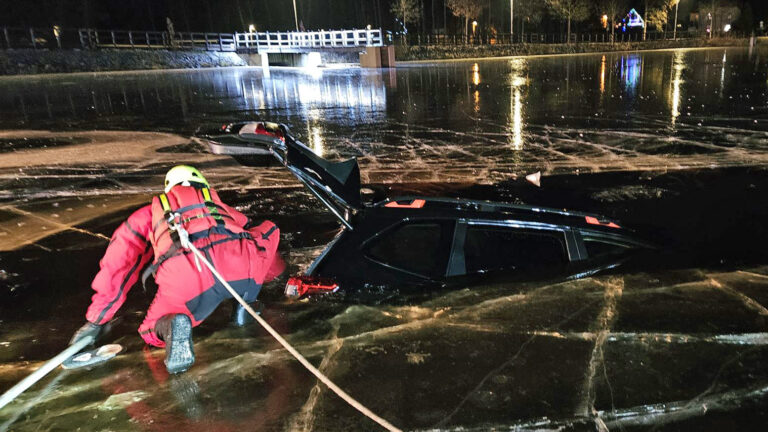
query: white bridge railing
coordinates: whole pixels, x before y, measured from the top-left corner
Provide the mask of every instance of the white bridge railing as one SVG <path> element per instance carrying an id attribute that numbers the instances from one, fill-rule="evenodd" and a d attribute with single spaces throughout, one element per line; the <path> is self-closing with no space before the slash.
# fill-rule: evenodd
<path id="1" fill-rule="evenodd" d="M 356 29 L 354 30 L 320 31 L 304 32 L 267 32 L 235 33 L 235 46 L 237 50 L 252 50 L 262 52 L 291 52 L 304 51 L 319 48 L 347 48 L 377 46 L 384 46 L 384 41 L 381 29 Z"/>
<path id="2" fill-rule="evenodd" d="M 163 31 L 100 30 L 96 29 L 22 28 L 0 27 L 0 49 L 32 48 L 38 49 L 175 49 L 232 52 L 236 51 L 286 53 L 306 52 L 315 49 L 368 47 L 373 46 L 382 46 L 386 43 L 383 32 L 379 29 L 364 29 L 298 32 L 209 33 L 199 32 L 175 32 L 171 34 Z"/>

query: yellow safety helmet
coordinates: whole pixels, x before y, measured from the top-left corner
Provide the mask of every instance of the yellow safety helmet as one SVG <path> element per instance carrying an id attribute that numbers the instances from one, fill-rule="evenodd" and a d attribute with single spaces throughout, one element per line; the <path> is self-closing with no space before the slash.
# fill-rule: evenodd
<path id="1" fill-rule="evenodd" d="M 209 187 L 207 180 L 203 176 L 196 168 L 186 165 L 179 165 L 170 169 L 165 176 L 165 186 L 164 190 L 167 194 L 171 188 L 177 185 L 189 186 L 193 183 L 197 183 Z"/>

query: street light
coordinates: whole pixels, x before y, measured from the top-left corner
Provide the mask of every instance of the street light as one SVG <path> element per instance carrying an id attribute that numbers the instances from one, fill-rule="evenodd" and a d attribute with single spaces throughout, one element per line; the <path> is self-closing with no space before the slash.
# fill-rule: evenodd
<path id="1" fill-rule="evenodd" d="M 475 36 L 476 30 L 476 26 L 477 28 L 478 22 L 475 20 L 473 20 L 472 25 L 473 36 Z"/>
<path id="2" fill-rule="evenodd" d="M 512 39 L 513 32 L 514 28 L 514 0 L 510 0 L 510 39 Z"/>
<path id="3" fill-rule="evenodd" d="M 295 23 L 296 30 L 298 33 L 299 29 L 298 18 L 297 13 L 296 0 L 293 0 L 293 7 L 294 11 Z"/>
<path id="4" fill-rule="evenodd" d="M 681 0 L 677 0 L 676 4 L 675 5 L 675 17 L 673 33 L 673 40 L 676 40 L 676 35 L 678 16 L 678 12 L 679 4 Z"/>
<path id="5" fill-rule="evenodd" d="M 57 42 L 58 48 L 61 49 L 61 30 L 60 26 L 54 24 L 53 29 L 53 33 L 55 38 Z"/>

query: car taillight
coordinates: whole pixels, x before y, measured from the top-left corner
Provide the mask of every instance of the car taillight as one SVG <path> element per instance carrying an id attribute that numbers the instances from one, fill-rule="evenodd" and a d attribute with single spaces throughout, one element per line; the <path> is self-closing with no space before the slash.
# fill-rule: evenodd
<path id="1" fill-rule="evenodd" d="M 586 216 L 585 219 L 588 224 L 603 226 L 609 227 L 612 228 L 620 228 L 620 226 L 613 222 L 609 221 L 602 221 L 598 219 L 595 217 L 590 216 Z"/>
<path id="2" fill-rule="evenodd" d="M 330 293 L 335 292 L 339 289 L 339 285 L 331 279 L 308 276 L 296 276 L 290 278 L 286 284 L 285 290 L 285 294 L 287 297 L 296 298 L 303 296 L 306 294 L 313 294 Z"/>
<path id="3" fill-rule="evenodd" d="M 402 203 L 398 201 L 391 201 L 385 204 L 385 207 L 392 208 L 401 208 L 418 209 L 423 208 L 426 202 L 424 199 L 415 199 L 409 202 Z"/>

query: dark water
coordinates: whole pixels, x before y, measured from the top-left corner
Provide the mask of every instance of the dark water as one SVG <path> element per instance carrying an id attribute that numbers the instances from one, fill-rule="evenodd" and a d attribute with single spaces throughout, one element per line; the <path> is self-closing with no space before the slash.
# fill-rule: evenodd
<path id="1" fill-rule="evenodd" d="M 112 74 L 0 79 L 0 392 L 63 348 L 80 323 L 90 295 L 88 287 L 110 233 L 130 211 L 157 191 L 166 168 L 177 162 L 198 164 L 229 201 L 252 217 L 276 220 L 282 231 L 281 249 L 295 274 L 306 266 L 338 229 L 332 218 L 278 167 L 247 170 L 227 159 L 211 156 L 188 138 L 201 125 L 258 118 L 285 122 L 317 152 L 331 158 L 359 156 L 365 182 L 379 193 L 418 193 L 488 199 L 571 208 L 608 214 L 664 247 L 656 263 L 642 263 L 581 280 L 466 287 L 411 305 L 292 303 L 280 299 L 284 278 L 264 290 L 265 317 L 334 381 L 374 411 L 403 429 L 452 430 L 522 429 L 542 430 L 762 430 L 768 417 L 768 308 L 768 261 L 766 252 L 768 209 L 768 52 L 740 48 L 411 64 L 390 71 L 273 69 L 268 77 L 258 69 Z M 181 378 L 165 375 L 160 351 L 146 351 L 135 331 L 152 296 L 135 286 L 110 338 L 126 346 L 126 353 L 93 371 L 56 372 L 0 412 L 0 429 L 35 430 L 369 430 L 375 427 L 320 385 L 258 328 L 228 328 L 228 307 L 223 307 L 194 333 L 198 363 Z M 542 170 L 542 188 L 524 182 L 524 175 Z"/>

